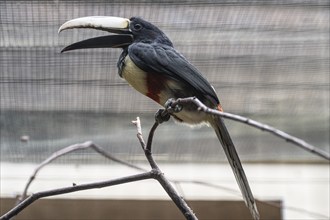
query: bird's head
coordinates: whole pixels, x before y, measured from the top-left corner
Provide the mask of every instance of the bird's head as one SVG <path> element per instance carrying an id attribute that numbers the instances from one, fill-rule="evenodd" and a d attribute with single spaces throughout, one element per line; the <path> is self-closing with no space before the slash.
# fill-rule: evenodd
<path id="1" fill-rule="evenodd" d="M 87 28 L 96 29 L 113 33 L 117 33 L 114 35 L 110 35 L 88 39 L 70 45 L 64 48 L 61 52 L 78 49 L 91 48 L 124 48 L 135 42 L 153 43 L 154 42 L 161 43 L 172 47 L 172 42 L 168 38 L 159 28 L 152 24 L 138 17 L 133 17 L 129 19 L 117 17 L 99 16 L 93 16 L 91 17 L 83 17 L 67 21 L 59 28 L 59 32 L 67 29 L 80 28 Z"/>

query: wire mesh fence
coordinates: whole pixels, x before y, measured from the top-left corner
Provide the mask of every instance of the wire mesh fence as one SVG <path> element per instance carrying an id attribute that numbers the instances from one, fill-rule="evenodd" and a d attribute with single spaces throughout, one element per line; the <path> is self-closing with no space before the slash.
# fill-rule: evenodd
<path id="1" fill-rule="evenodd" d="M 108 15 L 126 17 L 139 16 L 159 26 L 172 40 L 176 48 L 192 62 L 208 79 L 215 88 L 225 111 L 245 115 L 283 130 L 328 151 L 329 143 L 329 1 L 177 1 L 173 2 L 153 1 L 120 1 L 116 2 L 98 1 L 0 1 L 0 57 L 1 161 L 29 161 L 38 162 L 57 149 L 78 142 L 92 140 L 114 153 L 131 161 L 140 160 L 141 153 L 135 135 L 135 129 L 129 122 L 139 115 L 146 134 L 152 123 L 153 114 L 160 107 L 135 91 L 118 76 L 116 65 L 121 49 L 104 49 L 82 50 L 60 55 L 61 48 L 76 41 L 106 34 L 100 31 L 74 30 L 58 34 L 57 30 L 62 23 L 72 18 L 95 15 Z M 161 126 L 155 140 L 155 154 L 165 161 L 212 162 L 225 160 L 212 130 L 208 128 L 192 129 L 172 123 Z M 242 160 L 250 161 L 319 161 L 319 159 L 287 143 L 243 125 L 227 121 Z M 77 161 L 84 162 L 100 160 L 92 153 L 76 153 L 61 162 Z M 28 136 L 30 140 L 22 142 L 21 136 Z"/>

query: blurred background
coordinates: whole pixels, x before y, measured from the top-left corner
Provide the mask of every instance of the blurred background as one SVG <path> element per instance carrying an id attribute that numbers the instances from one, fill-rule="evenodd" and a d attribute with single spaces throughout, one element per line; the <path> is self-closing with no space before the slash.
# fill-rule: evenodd
<path id="1" fill-rule="evenodd" d="M 145 137 L 153 124 L 154 114 L 160 106 L 137 92 L 118 76 L 116 65 L 121 49 L 103 49 L 81 50 L 60 54 L 61 48 L 80 40 L 107 34 L 101 31 L 80 29 L 66 31 L 58 35 L 58 28 L 66 21 L 77 17 L 99 15 L 127 17 L 139 16 L 155 24 L 169 36 L 175 47 L 203 73 L 215 88 L 225 111 L 245 116 L 270 125 L 298 137 L 319 148 L 329 152 L 329 67 L 329 7 L 330 1 L 273 0 L 269 1 L 124 1 L 0 1 L 0 91 L 1 213 L 7 211 L 13 198 L 22 191 L 27 180 L 35 167 L 54 152 L 69 145 L 90 140 L 115 156 L 134 164 L 148 168 L 145 158 L 136 137 L 136 128 L 131 122 L 139 115 Z M 256 198 L 265 201 L 272 201 L 269 207 L 280 208 L 276 218 L 291 219 L 329 219 L 329 163 L 323 159 L 269 134 L 243 124 L 225 120 L 236 146 Z M 159 126 L 154 139 L 153 150 L 155 158 L 166 175 L 172 179 L 179 180 L 178 189 L 189 201 L 215 202 L 224 201 L 241 201 L 239 190 L 220 145 L 212 129 L 207 127 L 195 128 L 179 125 L 172 121 Z M 115 178 L 138 172 L 108 160 L 91 150 L 75 152 L 60 158 L 39 174 L 36 182 L 32 184 L 30 192 L 67 186 L 73 182 L 82 183 Z M 148 181 L 102 190 L 77 193 L 55 197 L 59 199 L 121 200 L 126 208 L 127 201 L 140 200 L 147 202 L 152 200 L 167 201 L 168 197 L 156 183 Z M 229 209 L 201 219 L 226 219 L 223 212 Z M 244 209 L 241 219 L 250 219 L 243 204 L 238 210 Z M 63 214 L 63 219 L 77 218 L 79 210 L 71 216 Z M 192 183 L 198 181 L 217 185 L 213 187 Z M 158 214 L 159 219 L 171 218 Z M 209 213 L 220 208 L 216 205 Z M 98 212 L 90 208 L 91 213 Z M 136 213 L 142 212 L 139 208 Z"/>

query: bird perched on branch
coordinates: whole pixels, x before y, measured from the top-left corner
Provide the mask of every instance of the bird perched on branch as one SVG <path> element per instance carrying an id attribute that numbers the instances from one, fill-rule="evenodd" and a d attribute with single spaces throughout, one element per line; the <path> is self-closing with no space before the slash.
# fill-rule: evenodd
<path id="1" fill-rule="evenodd" d="M 174 48 L 172 43 L 168 37 L 156 26 L 138 17 L 133 17 L 129 19 L 116 17 L 97 16 L 79 18 L 68 21 L 60 27 L 59 32 L 67 29 L 78 28 L 89 28 L 101 30 L 116 34 L 84 40 L 65 47 L 62 52 L 78 49 L 89 48 L 122 48 L 122 52 L 117 63 L 119 75 L 123 78 L 134 88 L 141 93 L 163 106 L 171 98 L 177 98 L 196 97 L 203 103 L 210 108 L 223 111 L 216 93 L 214 89 L 200 71 L 195 67 L 181 54 Z M 170 113 L 177 121 L 193 125 L 207 123 L 213 127 L 226 155 L 234 173 L 246 204 L 255 219 L 259 219 L 259 215 L 254 198 L 239 158 L 232 140 L 222 118 L 204 113 L 197 110 L 196 106 L 192 105 L 183 106 L 182 111 Z"/>

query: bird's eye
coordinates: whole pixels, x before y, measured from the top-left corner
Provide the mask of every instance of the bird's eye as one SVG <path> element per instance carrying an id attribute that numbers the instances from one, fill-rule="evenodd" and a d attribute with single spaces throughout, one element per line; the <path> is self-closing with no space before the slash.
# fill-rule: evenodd
<path id="1" fill-rule="evenodd" d="M 142 29 L 142 25 L 138 23 L 136 24 L 134 24 L 133 27 L 135 31 L 138 31 Z"/>

